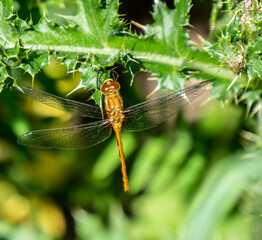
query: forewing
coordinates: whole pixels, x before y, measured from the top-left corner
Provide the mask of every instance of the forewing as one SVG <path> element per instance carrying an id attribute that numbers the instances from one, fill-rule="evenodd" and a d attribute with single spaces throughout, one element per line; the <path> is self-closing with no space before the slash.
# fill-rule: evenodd
<path id="1" fill-rule="evenodd" d="M 69 127 L 64 128 L 50 129 L 42 130 L 38 130 L 27 133 L 23 135 L 18 138 L 18 143 L 25 146 L 31 147 L 51 149 L 79 149 L 88 148 L 97 144 L 105 140 L 111 135 L 112 129 L 110 122 L 105 120 L 90 123 Z"/>
<path id="2" fill-rule="evenodd" d="M 211 79 L 194 85 L 174 93 L 169 94 L 165 96 L 146 101 L 128 108 L 124 111 L 125 117 L 121 128 L 125 131 L 138 131 L 148 129 L 154 127 L 162 122 L 166 120 L 173 115 L 179 110 L 191 102 L 206 91 L 206 86 L 215 79 Z"/>
<path id="3" fill-rule="evenodd" d="M 37 101 L 41 102 L 53 108 L 68 112 L 72 114 L 76 114 L 85 117 L 100 119 L 102 119 L 102 115 L 101 110 L 98 106 L 95 106 L 75 101 L 60 97 L 44 92 L 35 89 L 22 86 L 19 86 L 18 89 L 20 89 L 23 93 Z"/>

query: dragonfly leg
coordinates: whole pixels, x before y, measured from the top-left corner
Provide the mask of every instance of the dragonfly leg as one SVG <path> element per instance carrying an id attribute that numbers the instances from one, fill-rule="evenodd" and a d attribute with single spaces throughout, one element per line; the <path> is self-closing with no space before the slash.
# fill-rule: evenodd
<path id="1" fill-rule="evenodd" d="M 115 82 L 117 82 L 118 78 L 119 78 L 119 74 L 114 70 L 112 72 L 111 70 L 112 77 Z"/>
<path id="2" fill-rule="evenodd" d="M 97 71 L 97 82 L 96 80 L 97 89 L 100 90 L 100 86 L 104 85 L 103 84 L 102 80 L 101 80 L 103 75 L 106 71 L 107 70 L 102 70 L 104 71 L 101 71 L 100 75 L 98 72 L 100 71 Z"/>

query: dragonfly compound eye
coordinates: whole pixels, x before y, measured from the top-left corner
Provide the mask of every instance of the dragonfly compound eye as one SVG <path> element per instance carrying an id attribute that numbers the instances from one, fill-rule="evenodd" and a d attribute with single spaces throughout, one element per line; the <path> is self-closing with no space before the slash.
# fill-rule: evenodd
<path id="1" fill-rule="evenodd" d="M 107 81 L 105 82 L 104 82 L 101 88 L 101 92 L 104 94 L 106 94 L 109 90 L 110 85 L 109 85 Z"/>
<path id="2" fill-rule="evenodd" d="M 119 91 L 120 87 L 119 83 L 118 83 L 111 79 L 109 79 L 105 81 L 102 86 L 101 89 L 102 94 L 106 94 L 110 91 Z"/>
<path id="3" fill-rule="evenodd" d="M 112 90 L 119 91 L 120 87 L 119 83 L 114 81 L 115 82 L 111 82 L 110 85 L 110 89 Z"/>

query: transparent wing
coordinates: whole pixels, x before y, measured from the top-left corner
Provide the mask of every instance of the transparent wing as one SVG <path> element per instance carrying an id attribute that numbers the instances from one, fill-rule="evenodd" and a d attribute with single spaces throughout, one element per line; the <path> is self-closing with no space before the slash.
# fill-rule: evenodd
<path id="1" fill-rule="evenodd" d="M 111 134 L 112 130 L 110 122 L 105 120 L 69 127 L 53 129 L 38 130 L 27 133 L 23 135 L 18 138 L 18 143 L 25 146 L 40 148 L 53 149 L 81 149 L 90 147 L 95 145 L 107 139 Z"/>
<path id="2" fill-rule="evenodd" d="M 206 86 L 215 79 L 210 79 L 212 80 L 207 80 L 189 87 L 181 90 L 175 93 L 172 93 L 165 96 L 146 101 L 128 108 L 124 111 L 125 117 L 122 127 L 123 131 L 138 131 L 148 129 L 154 127 L 167 119 L 176 113 L 180 109 L 189 103 L 202 94 L 206 91 Z"/>
<path id="3" fill-rule="evenodd" d="M 101 110 L 98 106 L 95 106 L 75 101 L 60 97 L 40 91 L 35 89 L 22 86 L 18 86 L 20 87 L 17 89 L 21 89 L 23 93 L 30 97 L 51 107 L 64 111 L 86 117 L 94 118 L 98 119 L 102 119 L 102 115 Z"/>

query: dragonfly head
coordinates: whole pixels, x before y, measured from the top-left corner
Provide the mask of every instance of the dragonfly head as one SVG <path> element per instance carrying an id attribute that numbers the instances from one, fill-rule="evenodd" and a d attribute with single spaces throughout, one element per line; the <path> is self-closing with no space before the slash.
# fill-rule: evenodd
<path id="1" fill-rule="evenodd" d="M 112 79 L 109 79 L 105 80 L 101 88 L 101 91 L 103 95 L 105 95 L 110 92 L 113 91 L 118 91 L 120 90 L 120 86 L 118 82 L 117 82 Z"/>

